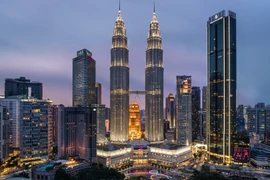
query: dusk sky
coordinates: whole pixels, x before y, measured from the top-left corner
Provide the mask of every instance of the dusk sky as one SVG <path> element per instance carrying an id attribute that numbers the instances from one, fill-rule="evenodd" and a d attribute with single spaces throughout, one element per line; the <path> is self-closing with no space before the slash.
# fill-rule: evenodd
<path id="1" fill-rule="evenodd" d="M 109 107 L 109 79 L 110 53 L 113 30 L 118 11 L 118 0 L 0 0 L 0 94 L 4 95 L 4 78 L 15 78 L 23 76 L 34 81 L 39 81 L 43 83 L 44 98 L 53 100 L 55 104 L 72 105 L 72 61 L 78 50 L 85 48 L 92 52 L 97 65 L 97 81 L 102 84 L 102 102 Z M 164 98 L 171 92 L 175 94 L 176 88 L 176 75 L 192 75 L 192 86 L 206 86 L 206 27 L 208 18 L 221 10 L 231 10 L 235 12 L 237 17 L 237 104 L 253 105 L 258 102 L 264 102 L 270 105 L 270 82 L 269 78 L 270 60 L 270 0 L 162 0 L 156 0 L 156 12 L 160 27 L 163 40 L 164 59 L 164 67 L 165 71 L 164 82 L 165 89 Z M 146 41 L 153 10 L 153 0 L 121 0 L 121 10 L 127 32 L 129 49 L 130 85 L 130 90 L 144 90 Z M 140 95 L 140 100 L 136 99 L 140 105 L 144 107 L 144 97 Z M 134 95 L 129 100 L 134 100 Z"/>

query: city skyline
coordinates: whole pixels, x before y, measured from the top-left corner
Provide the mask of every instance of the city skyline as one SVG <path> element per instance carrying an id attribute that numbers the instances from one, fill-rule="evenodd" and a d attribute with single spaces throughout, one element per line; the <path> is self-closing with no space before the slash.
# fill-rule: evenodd
<path id="1" fill-rule="evenodd" d="M 84 2 L 79 4 L 70 2 L 64 4 L 59 2 L 34 2 L 27 4 L 17 1 L 17 6 L 7 2 L 3 2 L 0 8 L 0 21 L 3 28 L 0 37 L 0 58 L 7 61 L 0 68 L 0 94 L 4 94 L 4 78 L 15 78 L 24 76 L 34 81 L 39 81 L 43 83 L 44 99 L 50 98 L 56 104 L 72 105 L 72 59 L 78 50 L 85 48 L 92 52 L 97 64 L 97 81 L 101 83 L 103 87 L 102 98 L 105 104 L 109 107 L 109 73 L 110 59 L 111 37 L 118 8 L 118 1 L 109 1 L 102 0 L 98 2 Z M 175 0 L 168 2 L 156 0 L 157 17 L 162 28 L 162 32 L 164 55 L 164 96 L 171 92 L 175 95 L 175 75 L 191 75 L 193 80 L 193 86 L 206 86 L 206 22 L 209 16 L 218 12 L 223 9 L 229 9 L 237 13 L 238 17 L 237 27 L 238 55 L 238 63 L 237 104 L 253 104 L 263 101 L 270 105 L 270 97 L 267 93 L 267 88 L 270 84 L 264 76 L 268 71 L 266 63 L 268 59 L 267 48 L 264 43 L 269 41 L 267 34 L 270 28 L 265 25 L 270 14 L 267 10 L 267 1 L 261 4 L 248 1 L 243 4 L 230 1 L 222 2 L 204 1 L 205 8 L 197 8 L 203 3 L 198 1 L 186 2 L 179 2 Z M 123 1 L 121 5 L 122 15 L 125 21 L 129 41 L 130 59 L 130 90 L 144 90 L 144 76 L 139 74 L 144 74 L 145 62 L 145 52 L 147 33 L 152 16 L 153 2 L 133 1 Z M 91 5 L 91 11 L 80 11 L 75 14 L 68 8 L 88 9 Z M 138 102 L 140 107 L 144 107 L 144 100 Z M 260 20 L 249 23 L 250 19 L 260 18 Z M 140 14 L 135 14 L 140 7 Z M 105 3 L 109 5 L 105 7 L 101 5 Z M 50 8 L 51 13 L 45 13 Z M 264 27 L 259 29 L 260 23 Z M 249 72 L 254 68 L 254 73 Z M 259 64 L 257 59 L 262 60 Z M 11 12 L 10 8 L 15 8 Z M 175 23 L 176 19 L 179 24 Z"/>

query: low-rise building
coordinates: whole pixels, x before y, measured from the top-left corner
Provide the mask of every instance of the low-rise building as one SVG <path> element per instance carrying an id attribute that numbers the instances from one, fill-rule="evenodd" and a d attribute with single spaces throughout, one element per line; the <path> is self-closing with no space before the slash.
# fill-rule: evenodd
<path id="1" fill-rule="evenodd" d="M 170 141 L 161 142 L 153 144 L 151 144 L 147 141 L 143 140 L 135 140 L 127 144 L 110 144 L 109 141 L 107 145 L 98 146 L 97 150 L 98 162 L 103 164 L 108 167 L 117 168 L 121 168 L 127 165 L 133 164 L 136 165 L 145 165 L 143 164 L 159 165 L 167 167 L 174 168 L 186 161 L 192 158 L 192 154 L 190 146 L 184 146 L 175 144 Z"/>
<path id="2" fill-rule="evenodd" d="M 78 170 L 84 169 L 90 167 L 90 164 L 87 162 L 77 163 L 76 161 L 72 160 L 73 161 L 65 160 L 60 160 L 56 161 L 53 161 L 43 164 L 38 165 L 33 167 L 31 177 L 32 175 L 32 179 L 39 180 L 54 180 L 57 169 L 61 167 L 62 168 L 66 171 L 67 174 L 74 175 L 78 173 L 80 171 Z"/>
<path id="3" fill-rule="evenodd" d="M 250 155 L 250 164 L 253 168 L 264 169 L 269 169 L 270 167 L 270 144 L 258 143 L 259 144 L 255 144 L 253 149 L 251 150 Z"/>

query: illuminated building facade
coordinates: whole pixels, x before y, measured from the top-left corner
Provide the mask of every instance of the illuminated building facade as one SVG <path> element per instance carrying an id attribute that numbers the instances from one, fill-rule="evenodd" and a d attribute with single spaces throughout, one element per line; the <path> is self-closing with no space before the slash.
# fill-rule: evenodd
<path id="1" fill-rule="evenodd" d="M 53 106 L 53 102 L 49 100 L 25 99 L 20 99 L 20 103 L 19 130 L 20 131 L 19 135 L 20 155 L 20 159 L 22 163 L 29 162 L 33 163 L 34 162 L 39 162 L 43 161 L 48 160 L 52 154 L 53 144 L 54 146 L 53 137 L 53 133 L 52 129 L 53 123 L 52 115 Z"/>
<path id="2" fill-rule="evenodd" d="M 140 116 L 140 111 L 139 106 L 136 102 L 132 102 L 129 107 L 129 139 L 133 140 L 136 139 L 140 139 L 142 135 L 141 133 Z"/>
<path id="3" fill-rule="evenodd" d="M 170 123 L 170 128 L 175 128 L 175 98 L 173 94 L 171 92 L 166 98 L 166 106 L 165 115 L 166 121 L 167 119 Z"/>
<path id="4" fill-rule="evenodd" d="M 126 31 L 120 9 L 120 5 L 117 19 L 115 23 L 112 40 L 111 56 L 110 77 L 110 141 L 128 141 L 129 111 L 129 54 L 126 33 Z"/>
<path id="5" fill-rule="evenodd" d="M 200 102 L 201 94 L 200 87 L 194 87 L 196 86 L 192 87 L 192 93 L 191 91 L 192 99 L 192 142 L 193 142 L 198 139 L 200 139 L 200 108 L 201 100 Z"/>
<path id="6" fill-rule="evenodd" d="M 225 10 L 210 17 L 207 23 L 207 84 L 207 137 L 206 137 L 209 156 L 210 160 L 216 161 L 222 163 L 231 163 L 233 155 L 233 137 L 235 132 L 236 110 L 236 37 L 236 14 L 230 10 L 227 14 Z"/>
<path id="7" fill-rule="evenodd" d="M 176 92 L 177 105 L 176 103 L 177 109 L 176 132 L 176 140 L 179 144 L 184 145 L 190 145 L 192 142 L 192 106 L 191 85 L 191 76 L 178 76 L 176 77 L 177 83 Z"/>
<path id="8" fill-rule="evenodd" d="M 145 128 L 145 136 L 147 140 L 152 141 L 159 141 L 164 140 L 163 125 L 163 107 L 164 75 L 163 60 L 162 39 L 160 33 L 159 24 L 156 17 L 155 8 L 154 9 L 153 17 L 150 25 L 150 29 L 148 34 L 146 56 L 145 80 L 145 92 L 146 90 L 145 102 L 146 121 Z"/>
<path id="9" fill-rule="evenodd" d="M 92 57 L 92 53 L 86 49 L 82 49 L 84 50 L 77 51 L 77 57 L 73 59 L 73 82 L 72 80 L 73 86 L 73 92 L 72 90 L 73 96 L 73 106 L 81 106 L 86 107 L 90 105 L 91 104 L 95 104 L 96 102 L 96 94 L 95 90 L 96 76 L 96 63 L 94 59 Z"/>

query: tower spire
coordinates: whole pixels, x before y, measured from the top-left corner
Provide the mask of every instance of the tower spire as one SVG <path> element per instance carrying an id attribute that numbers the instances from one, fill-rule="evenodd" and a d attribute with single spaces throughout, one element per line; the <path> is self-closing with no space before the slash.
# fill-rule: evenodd
<path id="1" fill-rule="evenodd" d="M 118 11 L 120 14 L 121 10 L 121 0 L 119 0 L 119 11 Z"/>
<path id="2" fill-rule="evenodd" d="M 155 1 L 154 2 L 153 9 L 153 13 L 152 22 L 157 22 L 156 14 Z"/>
<path id="3" fill-rule="evenodd" d="M 155 16 L 155 2 L 154 0 L 154 6 L 153 13 Z"/>

